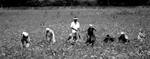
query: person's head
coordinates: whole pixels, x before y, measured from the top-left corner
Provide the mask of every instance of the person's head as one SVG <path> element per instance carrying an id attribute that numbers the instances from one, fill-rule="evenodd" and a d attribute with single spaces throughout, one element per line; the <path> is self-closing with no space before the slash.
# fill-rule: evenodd
<path id="1" fill-rule="evenodd" d="M 77 19 L 79 18 L 75 17 L 73 18 L 74 22 L 77 22 L 79 20 Z"/>
<path id="2" fill-rule="evenodd" d="M 46 28 L 46 31 L 50 31 L 50 28 Z"/>
<path id="3" fill-rule="evenodd" d="M 51 29 L 50 28 L 46 28 L 46 33 L 52 32 L 51 31 Z"/>
<path id="4" fill-rule="evenodd" d="M 108 33 L 106 36 L 106 37 L 110 37 Z"/>
<path id="5" fill-rule="evenodd" d="M 22 35 L 26 36 L 30 35 L 26 32 L 22 32 Z"/>

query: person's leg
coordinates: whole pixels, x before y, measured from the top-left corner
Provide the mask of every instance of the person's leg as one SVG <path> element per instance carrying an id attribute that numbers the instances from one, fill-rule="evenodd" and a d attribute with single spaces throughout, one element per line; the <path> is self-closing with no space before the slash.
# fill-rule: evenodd
<path id="1" fill-rule="evenodd" d="M 30 43 L 26 43 L 26 44 L 27 49 L 30 45 Z"/>
<path id="2" fill-rule="evenodd" d="M 71 33 L 70 33 L 68 38 L 67 41 L 68 41 L 73 38 L 73 34 Z"/>
<path id="3" fill-rule="evenodd" d="M 78 39 L 81 39 L 81 37 L 79 33 L 77 33 L 78 37 Z"/>
<path id="4" fill-rule="evenodd" d="M 24 39 L 21 39 L 22 46 L 25 47 L 25 43 Z"/>
<path id="5" fill-rule="evenodd" d="M 27 47 L 28 48 L 30 44 L 30 43 L 26 38 L 25 43 L 26 41 L 25 47 Z"/>
<path id="6" fill-rule="evenodd" d="M 93 38 L 91 34 L 89 37 L 89 43 L 90 45 L 93 44 Z"/>
<path id="7" fill-rule="evenodd" d="M 93 35 L 91 36 L 91 40 L 92 48 L 94 46 L 96 39 L 95 35 Z"/>
<path id="8" fill-rule="evenodd" d="M 75 42 L 77 39 L 77 33 L 74 33 L 74 34 L 73 38 Z"/>
<path id="9" fill-rule="evenodd" d="M 118 40 L 121 44 L 123 40 L 120 38 Z"/>
<path id="10" fill-rule="evenodd" d="M 90 36 L 88 34 L 87 37 L 86 44 L 89 45 L 90 43 Z"/>
<path id="11" fill-rule="evenodd" d="M 73 37 L 71 36 L 69 36 L 67 40 L 68 41 Z"/>
<path id="12" fill-rule="evenodd" d="M 91 47 L 93 47 L 95 43 L 95 40 L 92 40 L 91 43 Z"/>
<path id="13" fill-rule="evenodd" d="M 87 40 L 86 43 L 87 47 L 90 43 L 89 42 L 91 41 Z"/>

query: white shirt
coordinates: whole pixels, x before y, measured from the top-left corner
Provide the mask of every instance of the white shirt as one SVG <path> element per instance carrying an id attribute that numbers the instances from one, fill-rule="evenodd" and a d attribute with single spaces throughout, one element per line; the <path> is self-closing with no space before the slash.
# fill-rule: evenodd
<path id="1" fill-rule="evenodd" d="M 76 33 L 76 31 L 77 30 L 81 27 L 80 26 L 80 23 L 78 22 L 74 23 L 76 22 L 72 22 L 70 27 L 73 28 L 74 28 L 74 29 L 73 29 L 72 28 L 72 33 Z M 75 30 L 74 30 L 75 28 L 76 30 Z"/>

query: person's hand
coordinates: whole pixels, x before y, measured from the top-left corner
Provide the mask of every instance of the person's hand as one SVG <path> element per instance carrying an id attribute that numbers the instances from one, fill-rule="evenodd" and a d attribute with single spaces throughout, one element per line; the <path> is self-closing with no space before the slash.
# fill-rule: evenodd
<path id="1" fill-rule="evenodd" d="M 79 31 L 73 28 L 70 28 L 76 31 Z"/>

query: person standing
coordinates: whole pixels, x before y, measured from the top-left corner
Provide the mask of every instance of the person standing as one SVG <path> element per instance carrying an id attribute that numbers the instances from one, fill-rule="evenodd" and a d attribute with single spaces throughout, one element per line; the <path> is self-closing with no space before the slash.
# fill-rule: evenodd
<path id="1" fill-rule="evenodd" d="M 75 17 L 73 18 L 73 22 L 71 22 L 71 26 L 70 26 L 72 31 L 70 35 L 69 33 L 69 37 L 70 39 L 67 40 L 70 40 L 71 39 L 72 36 L 73 41 L 75 41 L 79 38 L 80 38 L 80 36 L 78 33 L 79 32 L 80 24 L 78 21 L 78 19 L 79 18 Z M 79 36 L 79 37 L 78 37 L 78 36 Z"/>
<path id="2" fill-rule="evenodd" d="M 96 40 L 96 38 L 94 32 L 95 31 L 97 30 L 92 26 L 94 25 L 90 24 L 89 23 L 89 28 L 87 30 L 87 42 L 86 40 L 87 45 L 92 44 L 92 46 L 93 46 Z"/>

